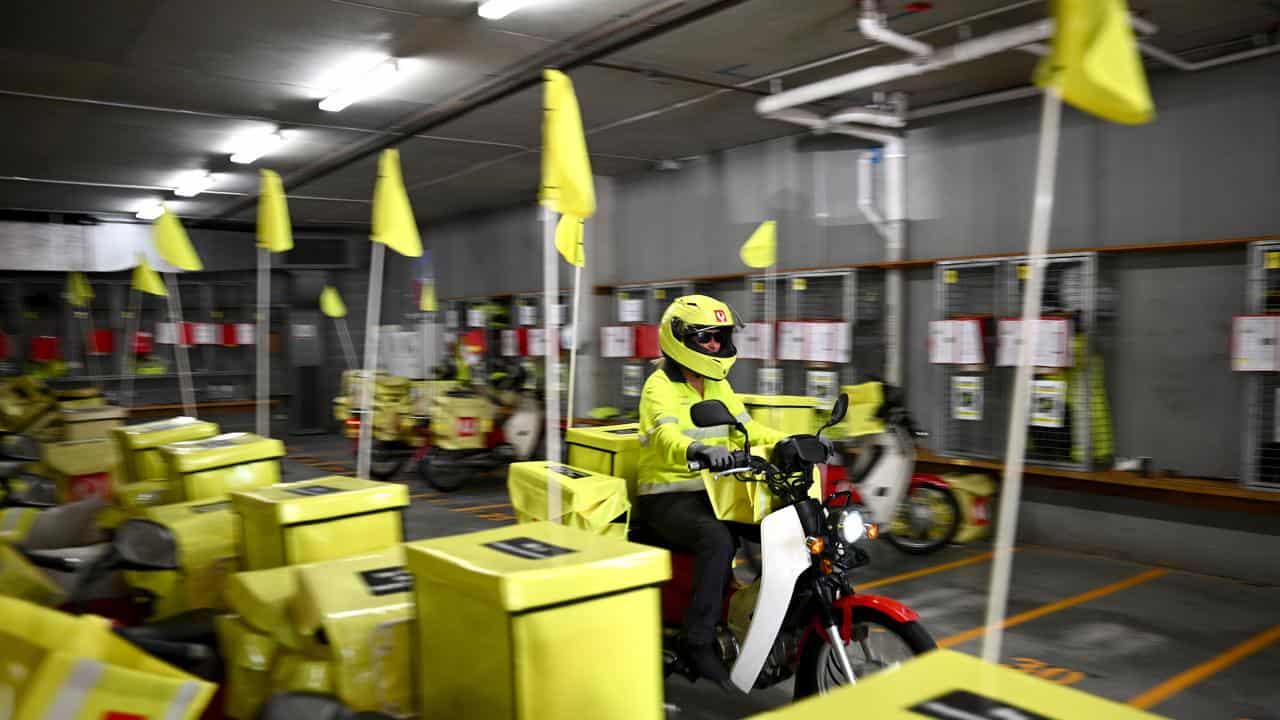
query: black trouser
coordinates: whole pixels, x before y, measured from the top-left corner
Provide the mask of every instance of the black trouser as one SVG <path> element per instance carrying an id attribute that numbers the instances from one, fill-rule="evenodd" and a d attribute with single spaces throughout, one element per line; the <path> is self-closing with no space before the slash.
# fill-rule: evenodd
<path id="1" fill-rule="evenodd" d="M 739 538 L 759 541 L 759 527 L 755 525 L 722 521 L 715 516 L 706 491 L 692 491 L 642 495 L 636 499 L 633 522 L 640 524 L 670 549 L 694 554 L 695 562 L 692 597 L 684 618 L 685 641 L 692 645 L 709 643 L 713 641 L 715 625 L 721 616 L 724 591 Z"/>

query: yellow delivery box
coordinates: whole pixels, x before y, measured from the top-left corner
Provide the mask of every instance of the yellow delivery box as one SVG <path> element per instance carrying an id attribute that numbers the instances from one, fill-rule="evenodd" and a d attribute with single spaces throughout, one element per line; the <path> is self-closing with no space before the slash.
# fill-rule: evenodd
<path id="1" fill-rule="evenodd" d="M 625 424 L 589 427 L 574 427 L 566 430 L 565 443 L 568 465 L 588 471 L 619 477 L 627 481 L 628 496 L 634 499 L 639 457 L 642 448 L 638 422 Z"/>
<path id="2" fill-rule="evenodd" d="M 330 561 L 296 566 L 298 588 L 293 604 L 293 619 L 300 633 L 328 649 L 335 694 L 350 708 L 360 711 L 376 711 L 395 716 L 413 715 L 414 646 L 417 641 L 412 627 L 416 616 L 412 588 L 413 578 L 405 567 L 404 546 L 397 544 L 378 552 Z"/>
<path id="3" fill-rule="evenodd" d="M 129 483 L 167 479 L 167 469 L 158 450 L 159 446 L 170 443 L 208 438 L 219 434 L 219 429 L 216 424 L 185 416 L 181 416 L 162 420 L 114 428 L 111 432 L 121 455 L 125 481 Z"/>
<path id="4" fill-rule="evenodd" d="M 225 607 L 224 590 L 229 578 L 239 569 L 240 519 L 226 498 L 163 505 L 139 509 L 141 519 L 162 527 L 163 531 L 156 530 L 154 542 L 171 543 L 176 551 L 177 570 L 125 571 L 125 578 L 136 596 L 150 607 L 150 619 L 169 617 L 191 609 Z"/>
<path id="5" fill-rule="evenodd" d="M 543 522 L 416 542 L 407 546 L 408 567 L 413 576 L 418 612 L 418 716 L 427 720 L 591 718 L 595 719 L 659 720 L 664 716 L 659 584 L 670 578 L 670 559 L 667 551 Z"/>
<path id="6" fill-rule="evenodd" d="M 98 497 L 108 501 L 112 499 L 114 480 L 120 464 L 120 459 L 113 444 L 107 438 L 58 442 L 46 442 L 41 444 L 41 459 L 58 487 L 59 499 L 63 502 L 71 502 L 91 497 Z"/>
<path id="7" fill-rule="evenodd" d="M 109 434 L 111 429 L 122 426 L 126 415 L 125 409 L 117 406 L 104 405 L 99 407 L 59 409 L 59 414 L 62 427 L 62 438 L 69 441 L 106 438 Z"/>
<path id="8" fill-rule="evenodd" d="M 508 469 L 508 489 L 518 522 L 525 523 L 546 520 L 598 534 L 626 538 L 631 504 L 628 498 L 626 481 L 621 478 L 545 461 L 528 461 L 511 464 Z M 549 480 L 554 480 L 558 489 L 560 514 L 557 518 L 548 516 Z"/>
<path id="9" fill-rule="evenodd" d="M 226 433 L 209 438 L 171 443 L 157 448 L 168 467 L 168 477 L 178 496 L 185 500 L 196 500 L 221 497 L 233 491 L 264 487 L 280 482 L 280 460 L 285 454 L 284 444 L 278 440 L 249 433 Z"/>
<path id="10" fill-rule="evenodd" d="M 407 486 L 335 475 L 302 482 L 280 484 L 260 489 L 232 492 L 231 497 L 234 507 L 243 518 L 245 568 L 252 570 L 340 558 L 385 548 L 403 541 L 402 511 L 409 503 Z"/>
<path id="11" fill-rule="evenodd" d="M 813 433 L 817 428 L 815 410 L 819 402 L 814 398 L 806 396 L 740 394 L 740 398 L 752 419 L 787 435 Z"/>

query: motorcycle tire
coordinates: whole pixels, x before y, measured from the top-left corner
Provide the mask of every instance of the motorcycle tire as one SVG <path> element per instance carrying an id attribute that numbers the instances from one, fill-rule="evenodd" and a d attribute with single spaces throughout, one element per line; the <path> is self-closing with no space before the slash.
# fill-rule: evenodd
<path id="1" fill-rule="evenodd" d="M 400 471 L 405 463 L 405 458 L 395 458 L 380 461 L 376 459 L 372 459 L 370 465 L 370 474 L 374 480 L 387 481 L 395 477 Z"/>
<path id="2" fill-rule="evenodd" d="M 940 533 L 922 538 L 901 536 L 891 531 L 885 534 L 885 538 L 897 549 L 910 555 L 926 555 L 937 551 L 949 544 L 959 531 L 964 518 L 959 503 L 954 492 L 949 489 L 938 488 L 930 486 L 922 486 L 910 490 L 911 496 L 922 490 L 936 494 L 935 498 L 946 506 L 946 510 L 951 520 L 942 528 Z M 899 506 L 899 513 L 908 506 L 910 496 Z"/>
<path id="3" fill-rule="evenodd" d="M 465 472 L 455 468 L 447 468 L 448 462 L 439 457 L 439 452 L 433 450 L 428 452 L 418 461 L 417 472 L 420 480 L 425 484 L 441 492 L 451 492 L 459 489 L 463 484 L 465 477 Z"/>
<path id="4" fill-rule="evenodd" d="M 873 608 L 858 607 L 853 609 L 853 624 L 869 626 L 868 645 L 881 645 L 888 640 L 897 645 L 899 654 L 908 656 L 895 658 L 893 662 L 901 662 L 936 648 L 936 642 L 918 621 L 900 622 Z M 844 684 L 844 674 L 830 644 L 819 636 L 814 636 L 802 649 L 797 666 L 794 688 L 794 701 L 813 695 L 824 693 Z M 845 646 L 859 681 L 876 670 L 859 673 L 857 668 L 869 662 L 858 645 L 852 643 Z"/>

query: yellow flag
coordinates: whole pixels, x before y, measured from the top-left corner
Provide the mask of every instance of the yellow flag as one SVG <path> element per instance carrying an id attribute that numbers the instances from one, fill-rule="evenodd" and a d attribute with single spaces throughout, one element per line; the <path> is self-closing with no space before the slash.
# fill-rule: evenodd
<path id="1" fill-rule="evenodd" d="M 423 251 L 418 229 L 402 178 L 398 150 L 393 148 L 382 151 L 379 161 L 379 169 L 373 197 L 372 240 L 383 243 L 403 256 L 420 257 Z"/>
<path id="2" fill-rule="evenodd" d="M 1051 53 L 1039 62 L 1033 79 L 1041 88 L 1057 88 L 1065 101 L 1080 110 L 1118 123 L 1141 124 L 1154 119 L 1154 109 L 1145 74 L 1130 23 L 1127 6 L 1124 0 L 1053 0 L 1052 9 L 1055 27 Z"/>
<path id="3" fill-rule="evenodd" d="M 157 296 L 167 297 L 167 290 L 160 276 L 149 264 L 144 255 L 138 255 L 138 263 L 133 270 L 132 279 L 132 287 L 138 291 Z"/>
<path id="4" fill-rule="evenodd" d="M 557 249 L 567 262 L 579 268 L 586 266 L 583 246 L 584 238 L 584 220 L 571 215 L 563 215 L 557 223 L 555 238 L 555 245 Z"/>
<path id="5" fill-rule="evenodd" d="M 153 223 L 153 240 L 162 258 L 170 264 L 186 271 L 199 271 L 203 269 L 201 261 L 190 241 L 188 236 L 177 216 L 166 209 Z"/>
<path id="6" fill-rule="evenodd" d="M 319 306 L 322 312 L 327 316 L 331 318 L 341 318 L 346 316 L 347 310 L 345 305 L 337 289 L 330 285 L 326 285 L 321 292 L 319 299 Z"/>
<path id="7" fill-rule="evenodd" d="M 94 293 L 86 278 L 82 272 L 73 272 L 68 273 L 65 293 L 67 301 L 73 306 L 81 308 L 85 307 L 94 299 Z"/>
<path id="8" fill-rule="evenodd" d="M 544 103 L 542 177 L 539 195 L 540 202 L 550 205 L 555 211 L 585 219 L 593 214 L 596 206 L 593 181 L 578 104 L 571 81 L 563 72 L 547 69 L 544 73 Z"/>
<path id="9" fill-rule="evenodd" d="M 259 247 L 266 248 L 275 253 L 285 252 L 293 248 L 291 226 L 286 199 L 281 178 L 276 172 L 262 168 L 257 219 L 257 241 Z"/>
<path id="10" fill-rule="evenodd" d="M 776 221 L 769 220 L 761 223 L 740 249 L 740 258 L 747 266 L 755 268 L 764 268 L 776 264 Z"/>
<path id="11" fill-rule="evenodd" d="M 419 303 L 419 309 L 423 312 L 437 312 L 438 306 L 434 284 L 433 280 L 427 280 L 422 283 L 420 292 Z"/>

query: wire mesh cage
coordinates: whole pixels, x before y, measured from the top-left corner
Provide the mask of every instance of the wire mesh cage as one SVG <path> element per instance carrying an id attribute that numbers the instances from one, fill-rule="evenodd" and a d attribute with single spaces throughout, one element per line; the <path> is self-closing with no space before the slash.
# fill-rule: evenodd
<path id="1" fill-rule="evenodd" d="M 1245 391 L 1245 437 L 1242 462 L 1242 480 L 1247 486 L 1262 490 L 1280 491 L 1280 416 L 1280 372 L 1247 372 L 1244 377 Z M 1280 242 L 1257 242 L 1250 244 L 1247 295 L 1248 313 L 1252 315 L 1267 315 L 1280 314 Z"/>
<path id="2" fill-rule="evenodd" d="M 1033 464 L 1084 470 L 1109 462 L 1112 452 L 1110 410 L 1106 391 L 1102 344 L 1111 322 L 1098 323 L 1098 257 L 1093 253 L 1051 255 L 1046 258 L 1044 283 L 1039 313 L 1043 326 L 1038 336 L 1029 419 L 1026 460 Z M 1005 314 L 1020 317 L 1025 286 L 1030 269 L 1025 258 L 1011 258 L 1004 263 Z M 999 384 L 1007 387 L 1010 402 L 1016 369 L 1014 352 L 997 352 Z M 1011 332 L 1007 317 L 996 332 Z"/>
<path id="3" fill-rule="evenodd" d="M 749 390 L 758 394 L 785 394 L 785 370 L 777 360 L 777 325 L 785 305 L 785 296 L 786 281 L 777 274 L 771 280 L 765 275 L 747 276 L 742 287 L 743 300 L 739 309 L 745 326 L 744 332 L 754 339 L 740 338 L 738 344 L 739 355 L 735 367 L 735 375 L 742 380 L 734 384 L 741 391 Z M 766 357 L 771 355 L 774 360 L 771 364 Z"/>
<path id="4" fill-rule="evenodd" d="M 940 262 L 935 267 L 935 317 L 937 321 L 966 321 L 961 329 L 974 335 L 971 351 L 964 357 L 947 358 L 964 362 L 934 363 L 939 379 L 937 415 L 934 429 L 937 450 L 944 455 L 987 458 L 997 457 L 1003 450 L 1008 416 L 1009 384 L 996 370 L 994 357 L 996 322 L 1006 313 L 1005 260 Z M 932 327 L 930 342 L 935 345 L 941 342 Z"/>

